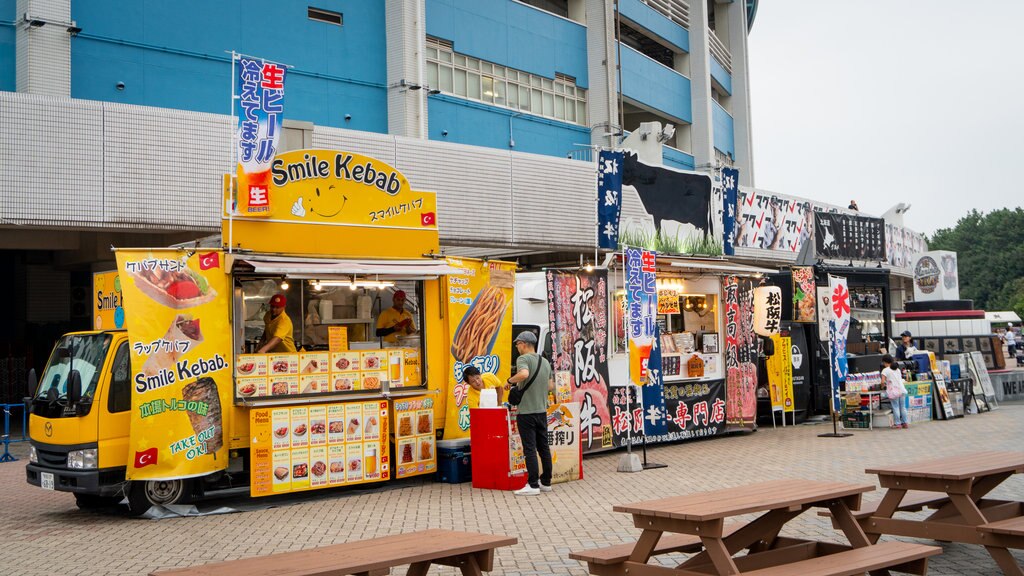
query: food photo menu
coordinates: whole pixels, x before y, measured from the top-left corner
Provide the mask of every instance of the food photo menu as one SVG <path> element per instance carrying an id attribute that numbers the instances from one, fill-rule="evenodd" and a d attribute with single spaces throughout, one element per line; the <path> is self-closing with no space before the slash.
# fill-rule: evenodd
<path id="1" fill-rule="evenodd" d="M 395 478 L 402 478 L 424 474 L 431 474 L 437 471 L 434 417 L 434 398 L 425 396 L 393 400 L 393 408 L 395 424 L 395 457 Z"/>

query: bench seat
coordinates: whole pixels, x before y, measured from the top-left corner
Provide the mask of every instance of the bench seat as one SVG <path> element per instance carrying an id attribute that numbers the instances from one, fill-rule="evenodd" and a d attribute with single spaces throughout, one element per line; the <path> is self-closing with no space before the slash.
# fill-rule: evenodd
<path id="1" fill-rule="evenodd" d="M 305 550 L 260 556 L 151 573 L 151 576 L 266 576 L 285 574 L 293 576 L 387 575 L 392 567 L 410 565 L 409 574 L 426 574 L 431 563 L 459 567 L 464 574 L 479 574 L 493 569 L 493 554 L 495 547 L 516 545 L 517 539 L 513 537 L 433 529 L 320 547 Z"/>
<path id="2" fill-rule="evenodd" d="M 1024 517 L 1015 517 L 978 526 L 978 530 L 982 532 L 1011 535 L 1012 536 L 1024 536 Z"/>
<path id="3" fill-rule="evenodd" d="M 948 503 L 950 499 L 946 496 L 932 492 L 910 490 L 904 496 L 897 510 L 904 512 L 917 512 L 927 508 L 938 508 Z M 859 520 L 867 518 L 875 514 L 882 501 L 874 501 L 872 502 L 864 502 L 860 509 L 852 511 L 854 517 Z M 831 517 L 831 512 L 827 510 L 818 511 L 818 516 Z"/>
<path id="4" fill-rule="evenodd" d="M 599 548 L 573 552 L 569 554 L 569 558 L 588 563 L 590 574 L 620 574 L 625 573 L 623 563 L 628 560 L 635 546 L 635 542 L 620 544 Z M 700 552 L 703 547 L 699 536 L 683 534 L 667 534 L 663 534 L 654 550 L 653 555 L 660 555 L 678 552 L 685 553 L 693 553 Z M 727 537 L 744 526 L 744 522 L 726 524 L 722 533 Z"/>
<path id="5" fill-rule="evenodd" d="M 941 548 L 919 544 L 893 541 L 860 548 L 856 548 L 823 556 L 777 566 L 750 571 L 742 572 L 742 576 L 855 576 L 871 571 L 897 567 L 905 564 L 918 563 L 916 573 L 925 574 L 927 558 L 941 553 Z"/>

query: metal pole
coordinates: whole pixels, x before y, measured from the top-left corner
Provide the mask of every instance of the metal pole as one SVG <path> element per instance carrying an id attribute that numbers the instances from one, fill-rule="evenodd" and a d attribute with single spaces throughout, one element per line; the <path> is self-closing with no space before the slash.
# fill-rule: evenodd
<path id="1" fill-rule="evenodd" d="M 619 8 L 619 0 L 615 0 L 616 35 L 617 83 L 617 90 L 619 110 L 619 136 L 624 136 L 624 106 L 622 92 L 622 76 L 621 53 L 621 14 Z"/>
<path id="2" fill-rule="evenodd" d="M 231 54 L 231 84 L 230 115 L 231 119 L 230 130 L 231 136 L 230 140 L 231 144 L 231 151 L 230 155 L 231 161 L 231 176 L 228 183 L 227 206 L 229 223 L 228 230 L 228 252 L 230 255 L 233 251 L 233 215 L 235 211 L 235 197 L 232 193 L 236 185 L 237 179 L 237 143 L 235 139 L 237 138 L 237 121 L 235 115 L 235 94 L 236 88 L 235 84 L 236 74 L 235 64 L 236 64 L 237 55 L 232 49 Z"/>

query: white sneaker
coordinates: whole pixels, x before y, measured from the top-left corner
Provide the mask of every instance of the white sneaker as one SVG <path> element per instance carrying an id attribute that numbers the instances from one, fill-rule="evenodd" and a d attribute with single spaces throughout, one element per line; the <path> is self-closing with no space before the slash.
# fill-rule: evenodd
<path id="1" fill-rule="evenodd" d="M 548 485 L 545 485 L 541 483 L 539 487 L 540 492 L 552 492 L 552 486 Z"/>
<path id="2" fill-rule="evenodd" d="M 514 491 L 514 495 L 521 496 L 535 496 L 540 494 L 541 490 L 537 488 L 533 488 L 528 484 L 522 488 L 518 490 Z"/>

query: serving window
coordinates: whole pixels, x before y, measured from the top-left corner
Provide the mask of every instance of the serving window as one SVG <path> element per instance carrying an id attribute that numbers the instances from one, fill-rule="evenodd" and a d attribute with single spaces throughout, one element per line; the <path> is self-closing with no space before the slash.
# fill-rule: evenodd
<path id="1" fill-rule="evenodd" d="M 374 393 L 385 389 L 425 387 L 423 364 L 424 348 L 423 280 L 363 278 L 355 277 L 322 279 L 235 275 L 236 399 L 307 397 Z M 291 323 L 295 352 L 282 346 L 269 350 L 261 350 L 268 339 L 263 337 L 271 312 L 271 299 L 279 293 L 287 299 L 284 311 Z M 400 311 L 392 306 L 399 291 L 405 297 Z"/>

